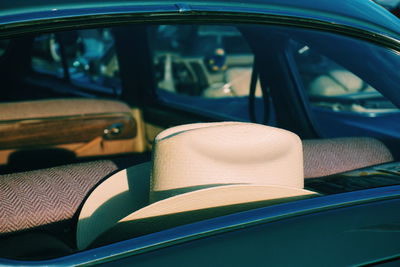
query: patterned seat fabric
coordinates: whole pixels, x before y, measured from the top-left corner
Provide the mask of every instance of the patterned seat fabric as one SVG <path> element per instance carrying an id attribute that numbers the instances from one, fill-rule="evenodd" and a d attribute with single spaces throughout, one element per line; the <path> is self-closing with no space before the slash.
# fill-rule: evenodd
<path id="1" fill-rule="evenodd" d="M 87 163 L 82 163 L 67 165 L 45 169 L 26 172 L 0 175 L 0 235 L 32 228 L 71 219 L 78 209 L 84 198 L 88 193 L 99 181 L 118 170 L 117 164 L 110 160 L 104 160 Z"/>
<path id="2" fill-rule="evenodd" d="M 315 140 L 303 140 L 304 168 L 304 174 L 305 178 L 312 178 L 325 176 L 361 168 L 393 161 L 394 157 L 387 147 L 380 141 L 374 138 L 362 137 L 351 137 L 347 138 L 339 138 Z"/>

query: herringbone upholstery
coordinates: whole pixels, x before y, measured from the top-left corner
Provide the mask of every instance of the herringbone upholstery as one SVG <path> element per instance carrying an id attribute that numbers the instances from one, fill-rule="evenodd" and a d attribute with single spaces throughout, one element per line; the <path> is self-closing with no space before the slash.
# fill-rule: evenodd
<path id="1" fill-rule="evenodd" d="M 23 230 L 65 220 L 71 219 L 90 190 L 98 182 L 118 169 L 117 165 L 113 161 L 107 160 L 85 163 L 74 164 L 33 171 L 1 175 L 0 178 L 0 234 Z"/>
<path id="2" fill-rule="evenodd" d="M 380 141 L 376 139 L 367 137 L 348 137 L 346 138 L 318 139 L 312 140 L 303 140 L 304 168 L 304 174 L 305 178 L 310 178 L 326 176 L 369 166 L 390 162 L 394 160 L 393 156 L 387 147 Z"/>
<path id="3" fill-rule="evenodd" d="M 119 169 L 134 165 L 133 161 L 125 159 L 122 164 L 109 160 L 98 161 L 68 165 L 33 171 L 0 175 L 0 235 L 32 228 L 71 219 L 77 211 L 82 202 L 92 188 L 100 181 L 104 179 Z M 391 161 L 393 160 L 392 155 L 385 145 L 376 139 L 368 138 L 336 138 L 338 139 L 310 140 L 303 141 L 304 163 L 305 178 L 319 177 Z"/>

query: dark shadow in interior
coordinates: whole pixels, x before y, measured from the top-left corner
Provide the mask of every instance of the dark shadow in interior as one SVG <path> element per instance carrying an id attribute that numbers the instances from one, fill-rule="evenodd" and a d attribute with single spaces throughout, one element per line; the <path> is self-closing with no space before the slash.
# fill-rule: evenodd
<path id="1" fill-rule="evenodd" d="M 74 152 L 65 149 L 53 148 L 49 148 L 45 149 L 40 149 L 20 150 L 12 153 L 9 157 L 8 162 L 9 162 L 7 167 L 11 170 L 25 171 L 50 167 L 64 164 L 74 162 L 76 161 L 76 157 Z"/>

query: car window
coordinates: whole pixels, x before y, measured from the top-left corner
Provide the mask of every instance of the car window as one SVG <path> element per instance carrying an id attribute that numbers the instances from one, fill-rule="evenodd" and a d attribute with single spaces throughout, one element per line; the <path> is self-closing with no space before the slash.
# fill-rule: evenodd
<path id="1" fill-rule="evenodd" d="M 120 95 L 121 91 L 117 56 L 116 56 L 114 44 L 114 38 L 110 29 L 92 29 L 88 30 L 73 31 L 54 34 L 44 34 L 36 37 L 33 45 L 32 68 L 35 72 L 47 74 L 66 80 L 72 84 L 103 93 L 114 95 Z"/>
<path id="2" fill-rule="evenodd" d="M 290 48 L 294 60 L 293 62 L 297 69 L 304 92 L 309 101 L 311 113 L 318 129 L 323 136 L 358 135 L 385 135 L 385 133 L 390 131 L 390 126 L 386 125 L 387 117 L 399 117 L 400 111 L 395 105 L 372 86 L 364 79 L 321 52 L 306 44 L 296 42 L 292 40 Z M 370 131 L 371 125 L 373 125 L 374 130 Z"/>
<path id="3" fill-rule="evenodd" d="M 248 98 L 254 60 L 253 52 L 240 32 L 236 27 L 228 26 L 202 25 L 162 25 L 151 28 L 149 37 L 153 50 L 153 59 L 157 88 L 157 93 L 161 101 L 193 111 L 220 117 L 241 120 L 249 120 L 248 107 Z M 261 102 L 261 88 L 258 81 L 255 92 L 256 102 Z"/>
<path id="4" fill-rule="evenodd" d="M 62 67 L 59 43 L 56 41 L 55 34 L 46 34 L 38 36 L 34 39 L 33 47 L 32 62 L 32 67 L 34 71 L 53 75 L 59 77 L 64 77 L 63 67 Z"/>

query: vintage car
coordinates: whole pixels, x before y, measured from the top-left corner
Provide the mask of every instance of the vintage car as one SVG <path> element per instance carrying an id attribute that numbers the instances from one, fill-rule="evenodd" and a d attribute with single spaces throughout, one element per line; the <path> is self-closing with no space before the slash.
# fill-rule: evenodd
<path id="1" fill-rule="evenodd" d="M 395 266 L 400 264 L 400 137 L 400 20 L 388 11 L 371 0 L 278 0 L 190 1 L 184 2 L 123 0 L 119 1 L 67 0 L 15 1 L 3 0 L 0 5 L 0 138 L 0 265 L 16 266 L 103 265 L 243 266 L 254 265 L 290 266 Z"/>

